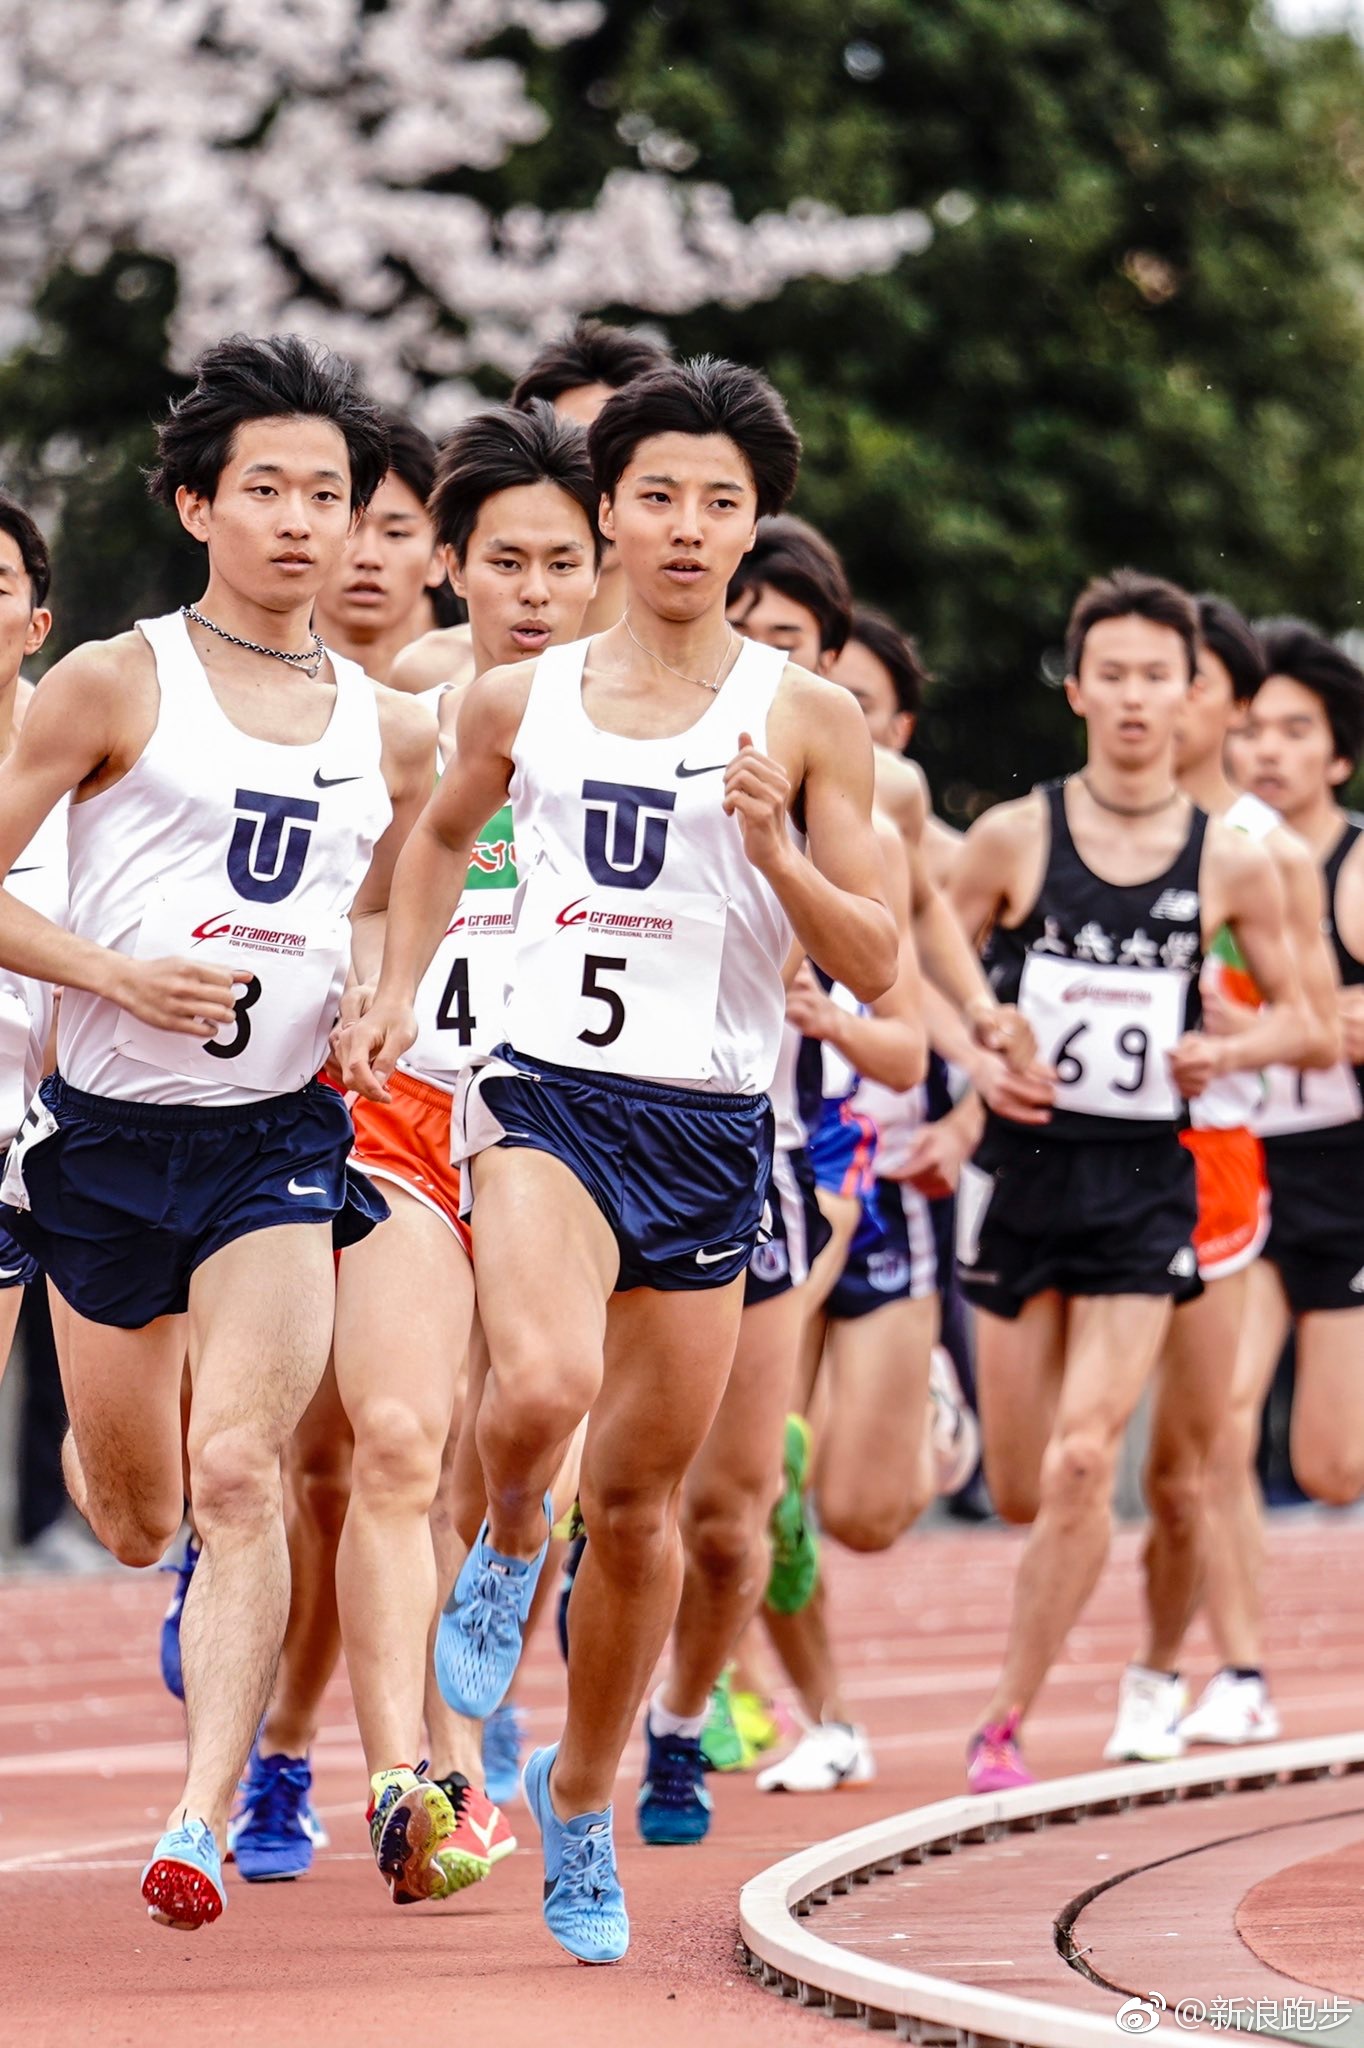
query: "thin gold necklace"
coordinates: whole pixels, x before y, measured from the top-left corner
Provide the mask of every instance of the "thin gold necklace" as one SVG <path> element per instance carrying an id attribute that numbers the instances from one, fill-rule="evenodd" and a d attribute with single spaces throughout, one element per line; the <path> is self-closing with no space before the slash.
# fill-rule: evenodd
<path id="1" fill-rule="evenodd" d="M 722 672 L 738 637 L 727 621 L 727 640 L 717 667 L 714 680 L 690 675 L 676 668 L 644 643 L 633 630 L 627 610 L 621 617 L 628 635 L 638 648 L 661 666 L 680 679 L 715 693 L 720 689 L 723 678 Z"/>

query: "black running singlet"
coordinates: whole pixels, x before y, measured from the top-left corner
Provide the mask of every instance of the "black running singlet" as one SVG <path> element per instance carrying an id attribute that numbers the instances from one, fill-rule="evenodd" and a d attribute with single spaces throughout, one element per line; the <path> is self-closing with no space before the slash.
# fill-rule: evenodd
<path id="1" fill-rule="evenodd" d="M 996 926 L 986 948 L 985 963 L 999 1000 L 1017 1003 L 1036 1031 L 1040 1057 L 1057 1072 L 1057 1095 L 1051 1123 L 1032 1134 L 1052 1138 L 1141 1137 L 1186 1121 L 1185 1105 L 1168 1077 L 1167 1056 L 1182 1034 L 1199 1021 L 1198 976 L 1204 958 L 1199 877 L 1208 815 L 1194 807 L 1187 839 L 1166 871 L 1144 882 L 1119 885 L 1101 878 L 1088 868 L 1075 845 L 1066 815 L 1064 782 L 1043 786 L 1049 812 L 1050 842 L 1042 883 L 1033 909 L 1017 927 Z"/>
<path id="2" fill-rule="evenodd" d="M 1364 1065 L 1352 1067 L 1343 1060 L 1326 1069 L 1299 1069 L 1275 1065 L 1265 1071 L 1266 1096 L 1254 1126 L 1267 1143 L 1302 1141 L 1354 1144 L 1359 1141 L 1364 1092 Z M 1364 832 L 1364 820 L 1347 812 L 1341 834 L 1323 866 L 1326 912 L 1323 929 L 1330 939 L 1341 984 L 1346 987 L 1364 985 L 1364 965 L 1346 947 L 1339 934 L 1336 907 L 1339 879 L 1345 860 Z"/>

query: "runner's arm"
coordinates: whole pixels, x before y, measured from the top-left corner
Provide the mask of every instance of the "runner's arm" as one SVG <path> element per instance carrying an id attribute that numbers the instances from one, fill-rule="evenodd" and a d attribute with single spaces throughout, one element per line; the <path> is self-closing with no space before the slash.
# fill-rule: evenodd
<path id="1" fill-rule="evenodd" d="M 802 1033 L 833 1044 L 856 1072 L 896 1090 L 908 1090 L 922 1081 L 927 1065 L 927 1041 L 923 1012 L 923 994 L 908 913 L 908 869 L 900 836 L 888 820 L 877 817 L 876 830 L 886 863 L 891 901 L 896 908 L 900 935 L 899 967 L 892 988 L 872 1002 L 870 1015 L 847 1011 L 828 996 L 809 967 L 803 965 L 788 994 L 787 1017 Z"/>
<path id="2" fill-rule="evenodd" d="M 53 808 L 115 756 L 126 716 L 130 656 L 116 643 L 97 643 L 77 650 L 54 666 L 32 699 L 11 751 L 0 764 L 0 874 L 7 874 Z M 181 960 L 138 960 L 62 929 L 0 886 L 0 962 L 13 972 L 55 985 L 84 990 L 107 999 L 153 1026 L 202 1038 L 235 1018 L 232 984 L 248 982 L 251 972 Z"/>
<path id="3" fill-rule="evenodd" d="M 1209 922 L 1228 924 L 1262 998 L 1262 1006 L 1229 1034 L 1215 1036 L 1199 1031 L 1185 1033 L 1168 1057 L 1172 1080 L 1186 1097 L 1197 1097 L 1215 1077 L 1239 1071 L 1255 1071 L 1271 1064 L 1299 1065 L 1304 1048 L 1313 1045 L 1316 1029 L 1306 1004 L 1286 935 L 1284 890 L 1275 864 L 1264 847 L 1212 822 L 1205 861 L 1215 906 Z"/>
<path id="4" fill-rule="evenodd" d="M 1309 1023 L 1309 1041 L 1298 1063 L 1305 1067 L 1329 1067 L 1342 1057 L 1342 1034 L 1335 963 L 1324 929 L 1326 910 L 1323 876 L 1308 848 L 1289 832 L 1279 828 L 1265 841 L 1283 882 L 1286 911 L 1286 929 Z"/>
<path id="5" fill-rule="evenodd" d="M 800 719 L 798 785 L 803 791 L 809 859 L 802 857 L 788 827 L 794 780 L 778 760 L 757 750 L 746 733 L 725 774 L 724 809 L 737 821 L 748 857 L 774 890 L 805 952 L 861 1001 L 869 1002 L 890 990 L 898 971 L 899 942 L 895 919 L 887 901 L 885 866 L 872 825 L 873 769 L 871 744 L 860 711 L 847 692 L 790 668 L 791 706 Z"/>
<path id="6" fill-rule="evenodd" d="M 524 705 L 529 676 L 494 669 L 471 684 L 460 702 L 454 754 L 397 856 L 389 894 L 382 962 L 372 1004 L 363 1016 L 342 1029 L 337 1047 L 348 1086 L 375 1100 L 387 1100 L 386 1080 L 417 1034 L 412 1007 L 417 989 L 460 898 L 478 832 L 506 800 L 513 770 L 511 749 Z"/>
<path id="7" fill-rule="evenodd" d="M 377 691 L 382 745 L 382 767 L 392 806 L 392 819 L 375 847 L 371 863 L 352 906 L 352 965 L 356 981 L 363 985 L 376 981 L 382 956 L 387 912 L 396 860 L 431 792 L 437 721 L 426 704 L 381 686 Z"/>

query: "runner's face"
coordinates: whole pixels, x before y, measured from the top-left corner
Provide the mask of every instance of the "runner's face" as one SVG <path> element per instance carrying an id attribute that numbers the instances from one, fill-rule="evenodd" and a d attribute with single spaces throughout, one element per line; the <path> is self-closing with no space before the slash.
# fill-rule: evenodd
<path id="1" fill-rule="evenodd" d="M 901 710 L 891 673 L 878 657 L 860 641 L 851 638 L 828 671 L 832 679 L 850 692 L 861 708 L 873 743 L 897 753 L 903 753 L 909 742 L 914 726 L 913 716 Z"/>
<path id="2" fill-rule="evenodd" d="M 1233 743 L 1229 760 L 1235 779 L 1290 820 L 1320 804 L 1323 796 L 1331 797 L 1349 775 L 1349 764 L 1336 756 L 1329 720 L 1318 696 L 1293 679 L 1279 675 L 1268 678 L 1250 704 L 1242 734 Z"/>
<path id="3" fill-rule="evenodd" d="M 236 430 L 231 453 L 211 500 L 182 487 L 176 497 L 183 525 L 209 548 L 211 573 L 248 599 L 269 610 L 290 611 L 311 602 L 339 565 L 352 529 L 350 464 L 344 436 L 332 423 L 314 418 L 280 417 L 246 422 Z"/>
<path id="4" fill-rule="evenodd" d="M 360 519 L 337 567 L 318 595 L 318 627 L 326 639 L 325 621 L 334 621 L 349 638 L 378 638 L 412 621 L 424 591 L 442 581 L 444 569 L 436 548 L 432 524 L 420 499 L 394 470 L 388 473 Z"/>
<path id="5" fill-rule="evenodd" d="M 613 498 L 603 497 L 600 517 L 603 533 L 616 543 L 633 598 L 663 619 L 682 624 L 723 608 L 727 588 L 740 559 L 752 546 L 756 535 L 757 501 L 751 473 L 743 454 L 727 436 L 671 433 L 651 437 L 640 443 L 618 483 Z"/>
<path id="6" fill-rule="evenodd" d="M 1067 694 L 1073 710 L 1087 722 L 1089 759 L 1107 761 L 1117 769 L 1138 770 L 1152 766 L 1172 750 L 1176 725 L 1186 701 L 1189 687 L 1188 662 L 1183 640 L 1176 630 L 1135 615 L 1100 621 L 1087 633 L 1077 676 L 1067 680 Z"/>
<path id="7" fill-rule="evenodd" d="M 547 646 L 577 638 L 596 584 L 592 537 L 582 506 L 554 483 L 541 482 L 496 492 L 483 502 L 461 567 L 449 560 L 452 587 L 468 603 L 477 672 L 536 656 Z"/>
<path id="8" fill-rule="evenodd" d="M 826 674 L 831 658 L 822 651 L 819 624 L 813 612 L 769 585 L 761 584 L 744 591 L 728 609 L 729 621 L 743 636 L 784 652 L 791 661 L 813 673 Z"/>
<path id="9" fill-rule="evenodd" d="M 32 590 L 18 542 L 7 532 L 0 530 L 0 690 L 8 689 L 18 676 L 23 660 L 41 647 L 51 624 L 51 612 L 44 607 L 35 608 L 32 603 Z"/>
<path id="10" fill-rule="evenodd" d="M 1199 653 L 1198 666 L 1176 723 L 1175 752 L 1176 773 L 1183 774 L 1211 759 L 1221 760 L 1229 732 L 1243 723 L 1243 708 L 1235 698 L 1230 674 L 1220 657 L 1204 646 Z"/>

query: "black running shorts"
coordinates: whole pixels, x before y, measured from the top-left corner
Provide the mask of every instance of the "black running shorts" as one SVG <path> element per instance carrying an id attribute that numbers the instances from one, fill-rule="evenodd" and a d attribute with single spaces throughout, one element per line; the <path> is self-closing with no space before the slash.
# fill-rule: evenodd
<path id="1" fill-rule="evenodd" d="M 1352 1124 L 1335 1131 L 1266 1138 L 1264 1147 L 1270 1191 L 1270 1231 L 1263 1256 L 1276 1266 L 1293 1314 L 1364 1308 L 1364 1126 Z"/>

